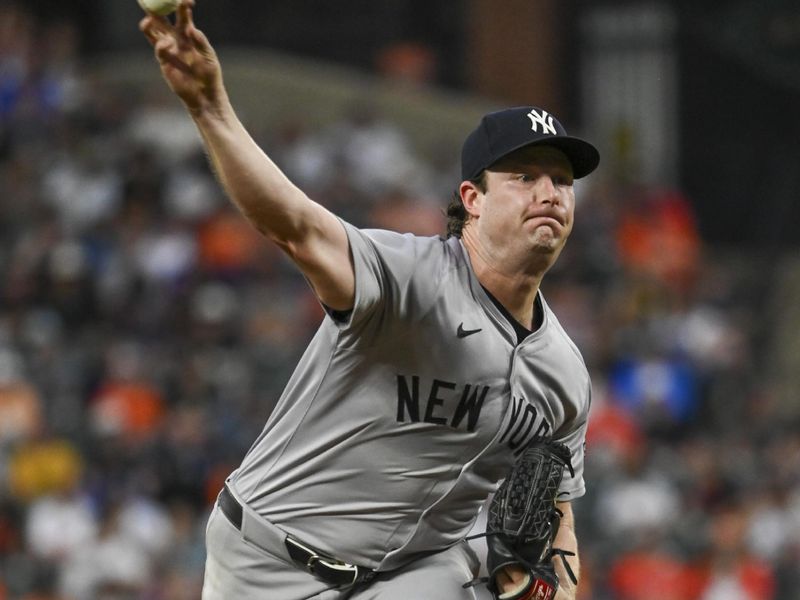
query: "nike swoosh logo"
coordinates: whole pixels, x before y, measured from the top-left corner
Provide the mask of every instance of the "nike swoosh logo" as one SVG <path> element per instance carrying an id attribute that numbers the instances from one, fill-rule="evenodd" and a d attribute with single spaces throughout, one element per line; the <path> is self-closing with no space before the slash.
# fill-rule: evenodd
<path id="1" fill-rule="evenodd" d="M 463 323 L 458 325 L 457 334 L 458 338 L 464 338 L 471 335 L 483 330 L 479 328 L 477 329 L 465 330 L 463 327 Z"/>

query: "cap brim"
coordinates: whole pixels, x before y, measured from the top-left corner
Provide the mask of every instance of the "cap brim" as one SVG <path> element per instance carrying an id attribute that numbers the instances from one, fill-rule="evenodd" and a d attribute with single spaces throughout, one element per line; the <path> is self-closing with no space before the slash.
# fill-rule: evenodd
<path id="1" fill-rule="evenodd" d="M 508 151 L 504 156 L 528 146 L 545 146 L 554 147 L 562 151 L 571 163 L 573 170 L 573 178 L 578 179 L 587 176 L 596 169 L 600 161 L 599 151 L 590 143 L 580 138 L 569 136 L 558 136 L 556 137 L 545 137 L 538 140 L 525 142 Z"/>

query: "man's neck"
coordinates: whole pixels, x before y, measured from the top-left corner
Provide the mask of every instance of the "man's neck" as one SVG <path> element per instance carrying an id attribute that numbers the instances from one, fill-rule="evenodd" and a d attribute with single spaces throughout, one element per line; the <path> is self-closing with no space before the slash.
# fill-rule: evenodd
<path id="1" fill-rule="evenodd" d="M 513 318 L 525 328 L 529 330 L 533 330 L 533 306 L 539 288 L 538 284 L 534 285 L 515 283 L 503 278 L 492 277 L 490 272 L 484 273 L 484 277 L 476 270 L 476 275 L 481 284 L 503 305 Z"/>
<path id="2" fill-rule="evenodd" d="M 469 255 L 473 270 L 480 284 L 489 291 L 525 329 L 532 329 L 534 301 L 545 272 L 526 272 L 521 269 L 505 271 L 497 267 L 494 261 L 467 238 L 462 241 Z"/>

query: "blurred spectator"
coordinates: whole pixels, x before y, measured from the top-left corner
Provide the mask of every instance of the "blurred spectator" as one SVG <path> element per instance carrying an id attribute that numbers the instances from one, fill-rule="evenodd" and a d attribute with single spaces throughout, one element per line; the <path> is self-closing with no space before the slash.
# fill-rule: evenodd
<path id="1" fill-rule="evenodd" d="M 328 136 L 325 131 L 312 131 L 306 128 L 305 124 L 299 120 L 286 123 L 277 132 L 273 141 L 275 160 L 288 177 L 312 197 L 329 186 L 336 176 L 337 148 L 333 136 Z"/>
<path id="2" fill-rule="evenodd" d="M 633 188 L 629 197 L 619 199 L 625 202 L 626 209 L 617 228 L 617 241 L 623 264 L 633 272 L 654 276 L 680 290 L 684 290 L 693 283 L 700 253 L 700 240 L 693 212 L 687 199 L 678 192 Z"/>
<path id="3" fill-rule="evenodd" d="M 14 350 L 0 348 L 0 450 L 6 445 L 32 438 L 40 432 L 43 426 L 40 396 L 37 391 L 29 381 L 23 376 L 23 358 Z"/>
<path id="4" fill-rule="evenodd" d="M 259 233 L 230 208 L 226 206 L 209 217 L 203 224 L 198 233 L 199 257 L 199 267 L 205 272 L 225 278 L 236 278 L 245 274 L 253 268 L 256 258 L 263 258 L 262 248 L 266 245 Z"/>
<path id="5" fill-rule="evenodd" d="M 693 597 L 690 592 L 686 566 L 678 559 L 665 552 L 656 550 L 641 550 L 624 555 L 614 564 L 609 575 L 610 586 L 616 600 L 689 600 Z"/>
<path id="6" fill-rule="evenodd" d="M 696 389 L 696 376 L 691 366 L 683 361 L 666 359 L 657 356 L 632 359 L 622 359 L 613 366 L 609 375 L 609 384 L 615 401 L 637 415 L 638 419 L 653 429 L 669 429 L 688 420 L 696 409 L 697 400 Z"/>
<path id="7" fill-rule="evenodd" d="M 745 543 L 745 534 L 749 517 L 746 511 L 739 507 L 729 507 L 712 516 L 710 531 L 710 553 L 694 566 L 694 575 L 695 597 L 705 600 L 767 600 L 774 597 L 775 582 L 773 574 L 769 566 L 751 555 Z"/>
<path id="8" fill-rule="evenodd" d="M 640 451 L 624 455 L 622 465 L 624 471 L 620 472 L 616 481 L 612 481 L 605 489 L 602 497 L 599 501 L 597 519 L 605 535 L 624 544 L 638 544 L 646 540 L 663 536 L 676 526 L 680 517 L 680 499 L 678 491 L 665 473 L 660 472 L 649 463 L 646 452 Z"/>
<path id="9" fill-rule="evenodd" d="M 88 497 L 76 490 L 66 489 L 58 493 L 41 496 L 32 502 L 27 515 L 25 536 L 27 546 L 35 557 L 59 563 L 69 559 L 77 549 L 95 538 L 98 526 Z"/>
<path id="10" fill-rule="evenodd" d="M 69 493 L 78 486 L 83 468 L 83 462 L 81 456 L 73 444 L 65 440 L 42 438 L 28 441 L 15 446 L 10 455 L 8 468 L 9 492 L 15 499 L 27 502 L 49 494 L 59 495 Z"/>
<path id="11" fill-rule="evenodd" d="M 147 367 L 143 349 L 137 343 L 119 343 L 110 349 L 107 356 L 107 378 L 99 382 L 95 397 L 91 400 L 90 421 L 93 433 L 100 437 L 119 437 L 133 445 L 145 443 L 154 438 L 159 432 L 165 417 L 165 408 L 163 394 L 147 379 L 146 371 Z"/>
<path id="12" fill-rule="evenodd" d="M 153 93 L 140 99 L 135 109 L 126 120 L 126 136 L 139 147 L 151 148 L 155 151 L 157 160 L 167 166 L 173 166 L 201 151 L 201 142 L 199 134 L 191 121 L 185 118 L 184 112 L 172 99 L 163 93 Z"/>
<path id="13" fill-rule="evenodd" d="M 378 195 L 390 189 L 406 185 L 424 186 L 426 179 L 426 169 L 415 154 L 407 137 L 402 131 L 377 115 L 373 109 L 367 106 L 352 107 L 348 120 L 342 122 L 331 130 L 329 135 L 339 143 L 341 162 L 356 190 L 368 196 Z"/>
<path id="14" fill-rule="evenodd" d="M 601 386 L 602 378 L 600 374 L 593 374 L 594 391 L 589 426 L 587 433 L 587 444 L 592 450 L 595 462 L 599 460 L 609 466 L 617 466 L 628 461 L 630 456 L 634 456 L 641 452 L 645 444 L 644 434 L 639 423 L 633 415 L 615 403 L 609 401 Z"/>
<path id="15" fill-rule="evenodd" d="M 370 211 L 368 216 L 373 226 L 403 232 L 415 232 L 421 235 L 437 235 L 441 233 L 445 226 L 444 214 L 436 205 L 429 201 L 416 198 L 401 189 L 395 189 L 383 195 L 376 206 Z"/>
<path id="16" fill-rule="evenodd" d="M 140 597 L 152 574 L 152 564 L 147 555 L 145 548 L 138 544 L 136 539 L 129 536 L 119 525 L 119 512 L 117 507 L 111 507 L 101 521 L 96 538 L 84 540 L 84 543 L 74 547 L 65 559 L 61 577 L 60 587 L 64 595 L 71 598 L 116 598 L 123 599 Z"/>

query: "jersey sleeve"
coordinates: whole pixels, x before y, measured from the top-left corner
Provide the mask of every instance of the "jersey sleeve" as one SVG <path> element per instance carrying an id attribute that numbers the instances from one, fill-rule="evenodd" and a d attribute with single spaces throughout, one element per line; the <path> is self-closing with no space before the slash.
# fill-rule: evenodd
<path id="1" fill-rule="evenodd" d="M 435 294 L 442 266 L 442 244 L 434 238 L 426 238 L 384 230 L 373 229 L 361 230 L 343 221 L 348 238 L 355 272 L 355 295 L 354 306 L 349 318 L 340 324 L 345 328 L 355 328 L 379 312 L 391 320 L 413 318 L 414 314 L 423 312 L 426 304 L 431 302 Z"/>

